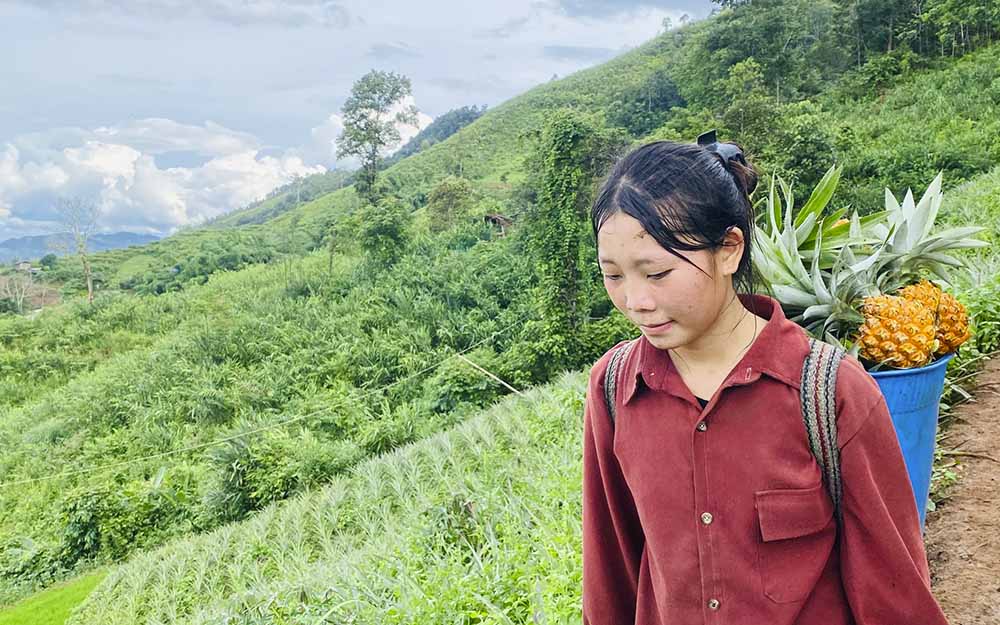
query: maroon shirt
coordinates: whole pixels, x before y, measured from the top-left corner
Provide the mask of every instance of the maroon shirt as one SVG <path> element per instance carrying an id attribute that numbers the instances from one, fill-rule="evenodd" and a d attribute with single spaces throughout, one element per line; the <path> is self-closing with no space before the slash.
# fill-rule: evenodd
<path id="1" fill-rule="evenodd" d="M 915 501 L 888 411 L 877 385 L 855 358 L 844 358 L 838 372 L 836 403 L 843 486 L 843 525 L 838 529 L 817 462 L 809 450 L 799 399 L 800 375 L 808 347 L 806 332 L 785 317 L 778 302 L 768 297 L 754 296 L 762 315 L 770 321 L 703 410 L 676 370 L 668 354 L 642 338 L 623 365 L 613 428 L 604 404 L 603 381 L 610 351 L 592 368 L 585 413 L 583 507 L 583 622 L 592 625 L 841 625 L 939 625 L 947 622 L 932 594 Z"/>

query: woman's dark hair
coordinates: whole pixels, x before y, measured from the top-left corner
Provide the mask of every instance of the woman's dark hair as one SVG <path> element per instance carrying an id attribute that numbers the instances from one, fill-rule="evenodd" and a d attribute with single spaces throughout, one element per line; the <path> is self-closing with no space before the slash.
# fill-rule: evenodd
<path id="1" fill-rule="evenodd" d="M 752 230 L 754 223 L 749 196 L 757 185 L 757 172 L 743 157 L 741 148 L 733 144 L 711 144 L 707 146 L 659 140 L 636 148 L 617 162 L 604 182 L 591 209 L 591 218 L 595 239 L 601 227 L 614 214 L 621 212 L 638 220 L 642 226 L 664 249 L 688 262 L 678 251 L 715 250 L 722 246 L 729 227 L 738 226 L 744 235 L 744 250 L 736 273 L 733 278 L 737 292 L 752 293 L 759 280 L 751 260 Z M 716 151 L 718 145 L 726 149 Z"/>

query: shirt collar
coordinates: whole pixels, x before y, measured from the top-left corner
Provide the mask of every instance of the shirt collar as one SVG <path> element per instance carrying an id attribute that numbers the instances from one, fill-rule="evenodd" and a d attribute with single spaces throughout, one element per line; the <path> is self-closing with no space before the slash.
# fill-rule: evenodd
<path id="1" fill-rule="evenodd" d="M 799 389 L 803 361 L 809 349 L 807 333 L 799 325 L 786 318 L 778 300 L 765 295 L 751 295 L 739 294 L 740 299 L 743 305 L 768 321 L 752 346 L 733 369 L 727 381 L 735 376 L 746 383 L 763 373 L 794 388 Z M 655 390 L 667 391 L 680 396 L 692 395 L 676 370 L 667 351 L 654 347 L 644 336 L 640 336 L 638 348 L 633 350 L 625 366 L 626 376 L 624 383 L 624 403 L 628 403 L 637 392 L 641 383 Z"/>

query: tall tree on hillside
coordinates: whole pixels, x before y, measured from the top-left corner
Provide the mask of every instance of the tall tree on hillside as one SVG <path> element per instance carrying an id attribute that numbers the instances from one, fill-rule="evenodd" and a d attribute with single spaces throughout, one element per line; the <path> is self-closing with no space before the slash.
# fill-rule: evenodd
<path id="1" fill-rule="evenodd" d="M 59 220 L 69 238 L 67 245 L 67 253 L 75 254 L 81 261 L 87 288 L 88 302 L 93 303 L 94 297 L 93 277 L 87 245 L 90 238 L 96 231 L 99 209 L 95 201 L 91 199 L 80 197 L 70 197 L 57 200 L 56 210 L 59 215 Z"/>
<path id="2" fill-rule="evenodd" d="M 362 166 L 356 182 L 356 191 L 372 205 L 376 200 L 374 191 L 380 159 L 385 151 L 398 145 L 401 139 L 397 124 L 417 124 L 417 108 L 403 104 L 404 99 L 412 94 L 411 81 L 405 76 L 393 73 L 372 70 L 354 83 L 352 90 L 342 109 L 344 129 L 338 138 L 337 147 L 338 158 L 353 156 L 360 158 Z"/>

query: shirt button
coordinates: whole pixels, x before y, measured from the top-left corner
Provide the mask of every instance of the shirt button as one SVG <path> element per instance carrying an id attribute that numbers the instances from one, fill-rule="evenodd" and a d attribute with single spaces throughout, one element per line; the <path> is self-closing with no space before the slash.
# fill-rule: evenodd
<path id="1" fill-rule="evenodd" d="M 716 599 L 713 598 L 708 601 L 708 608 L 712 610 L 718 610 L 720 607 L 720 602 Z"/>
<path id="2" fill-rule="evenodd" d="M 701 520 L 703 524 L 708 525 L 712 523 L 713 519 L 713 515 L 708 512 L 704 512 L 701 516 Z"/>
<path id="3" fill-rule="evenodd" d="M 703 432 L 707 430 L 707 424 L 705 421 L 701 421 L 696 425 L 697 430 Z"/>

